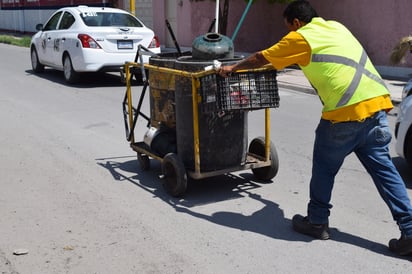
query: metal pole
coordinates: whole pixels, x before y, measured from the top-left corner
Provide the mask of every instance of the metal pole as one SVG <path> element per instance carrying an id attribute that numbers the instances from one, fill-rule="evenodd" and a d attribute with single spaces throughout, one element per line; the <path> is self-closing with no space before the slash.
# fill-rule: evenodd
<path id="1" fill-rule="evenodd" d="M 215 16 L 216 20 L 215 25 L 215 33 L 218 33 L 219 23 L 219 9 L 220 5 L 219 0 L 216 0 L 216 7 Z"/>
<path id="2" fill-rule="evenodd" d="M 266 162 L 270 160 L 270 112 L 269 108 L 266 108 L 265 111 L 265 160 Z"/>
<path id="3" fill-rule="evenodd" d="M 253 2 L 253 0 L 249 0 L 249 2 L 246 8 L 243 13 L 241 18 L 232 36 L 231 40 L 234 41 L 243 22 L 249 10 L 251 5 Z"/>
<path id="4" fill-rule="evenodd" d="M 129 121 L 129 130 L 130 130 L 128 138 L 131 136 L 130 142 L 133 144 L 135 142 L 134 137 L 134 133 L 132 128 L 133 124 L 133 108 L 131 90 L 131 83 L 130 78 L 131 80 L 130 68 L 131 64 L 129 63 L 130 64 L 126 64 L 125 68 L 126 74 L 126 84 L 127 88 L 126 90 L 127 98 Z"/>
<path id="5" fill-rule="evenodd" d="M 136 15 L 135 12 L 135 0 L 130 0 L 130 13 L 133 13 L 131 14 Z"/>
<path id="6" fill-rule="evenodd" d="M 195 170 L 196 174 L 200 174 L 200 150 L 199 119 L 199 114 L 198 105 L 199 103 L 197 91 L 199 90 L 200 86 L 200 82 L 199 78 L 196 78 L 192 76 L 192 97 L 193 119 L 193 123 L 194 145 L 194 152 Z"/>

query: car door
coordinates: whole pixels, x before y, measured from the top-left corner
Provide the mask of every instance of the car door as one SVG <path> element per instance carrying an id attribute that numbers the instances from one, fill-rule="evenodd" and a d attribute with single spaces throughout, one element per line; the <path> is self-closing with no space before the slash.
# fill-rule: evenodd
<path id="1" fill-rule="evenodd" d="M 63 60 L 62 54 L 67 48 L 70 54 L 70 50 L 71 51 L 70 47 L 69 34 L 69 30 L 75 21 L 75 17 L 68 11 L 64 11 L 64 12 L 58 25 L 57 30 L 52 34 L 55 34 L 51 38 L 53 41 L 53 54 L 52 61 L 57 67 L 61 68 L 63 67 L 62 58 Z"/>
<path id="2" fill-rule="evenodd" d="M 56 13 L 47 21 L 42 30 L 40 37 L 40 42 L 41 44 L 40 49 L 38 52 L 39 56 L 39 60 L 43 63 L 54 67 L 54 57 L 55 59 L 54 53 L 55 41 L 57 34 L 56 32 L 59 21 L 63 12 L 61 11 Z"/>

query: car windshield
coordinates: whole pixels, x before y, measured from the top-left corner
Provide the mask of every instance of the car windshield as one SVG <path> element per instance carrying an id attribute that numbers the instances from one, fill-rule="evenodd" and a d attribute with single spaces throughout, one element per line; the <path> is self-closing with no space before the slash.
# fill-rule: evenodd
<path id="1" fill-rule="evenodd" d="M 89 26 L 105 27 L 108 26 L 117 26 L 138 27 L 143 27 L 141 23 L 134 17 L 128 14 L 123 13 L 101 12 L 81 12 L 81 17 L 86 25 Z"/>

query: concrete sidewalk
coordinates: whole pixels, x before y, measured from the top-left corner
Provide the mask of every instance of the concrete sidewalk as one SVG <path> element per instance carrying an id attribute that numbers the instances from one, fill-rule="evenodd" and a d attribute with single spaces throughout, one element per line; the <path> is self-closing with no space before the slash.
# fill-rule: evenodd
<path id="1" fill-rule="evenodd" d="M 394 104 L 400 103 L 402 96 L 402 90 L 407 81 L 412 78 L 412 68 L 386 67 L 377 67 L 377 69 L 382 76 L 391 94 L 391 97 Z M 313 88 L 300 69 L 287 68 L 278 72 L 278 76 L 277 78 L 279 87 L 287 88 L 296 90 L 312 94 L 317 94 Z"/>

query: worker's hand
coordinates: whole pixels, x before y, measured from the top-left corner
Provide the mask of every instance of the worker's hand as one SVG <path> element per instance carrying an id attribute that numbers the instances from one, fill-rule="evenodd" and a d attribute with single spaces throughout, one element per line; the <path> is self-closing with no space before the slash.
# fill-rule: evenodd
<path id="1" fill-rule="evenodd" d="M 229 77 L 233 72 L 233 66 L 221 66 L 218 70 L 218 74 L 223 77 Z"/>

